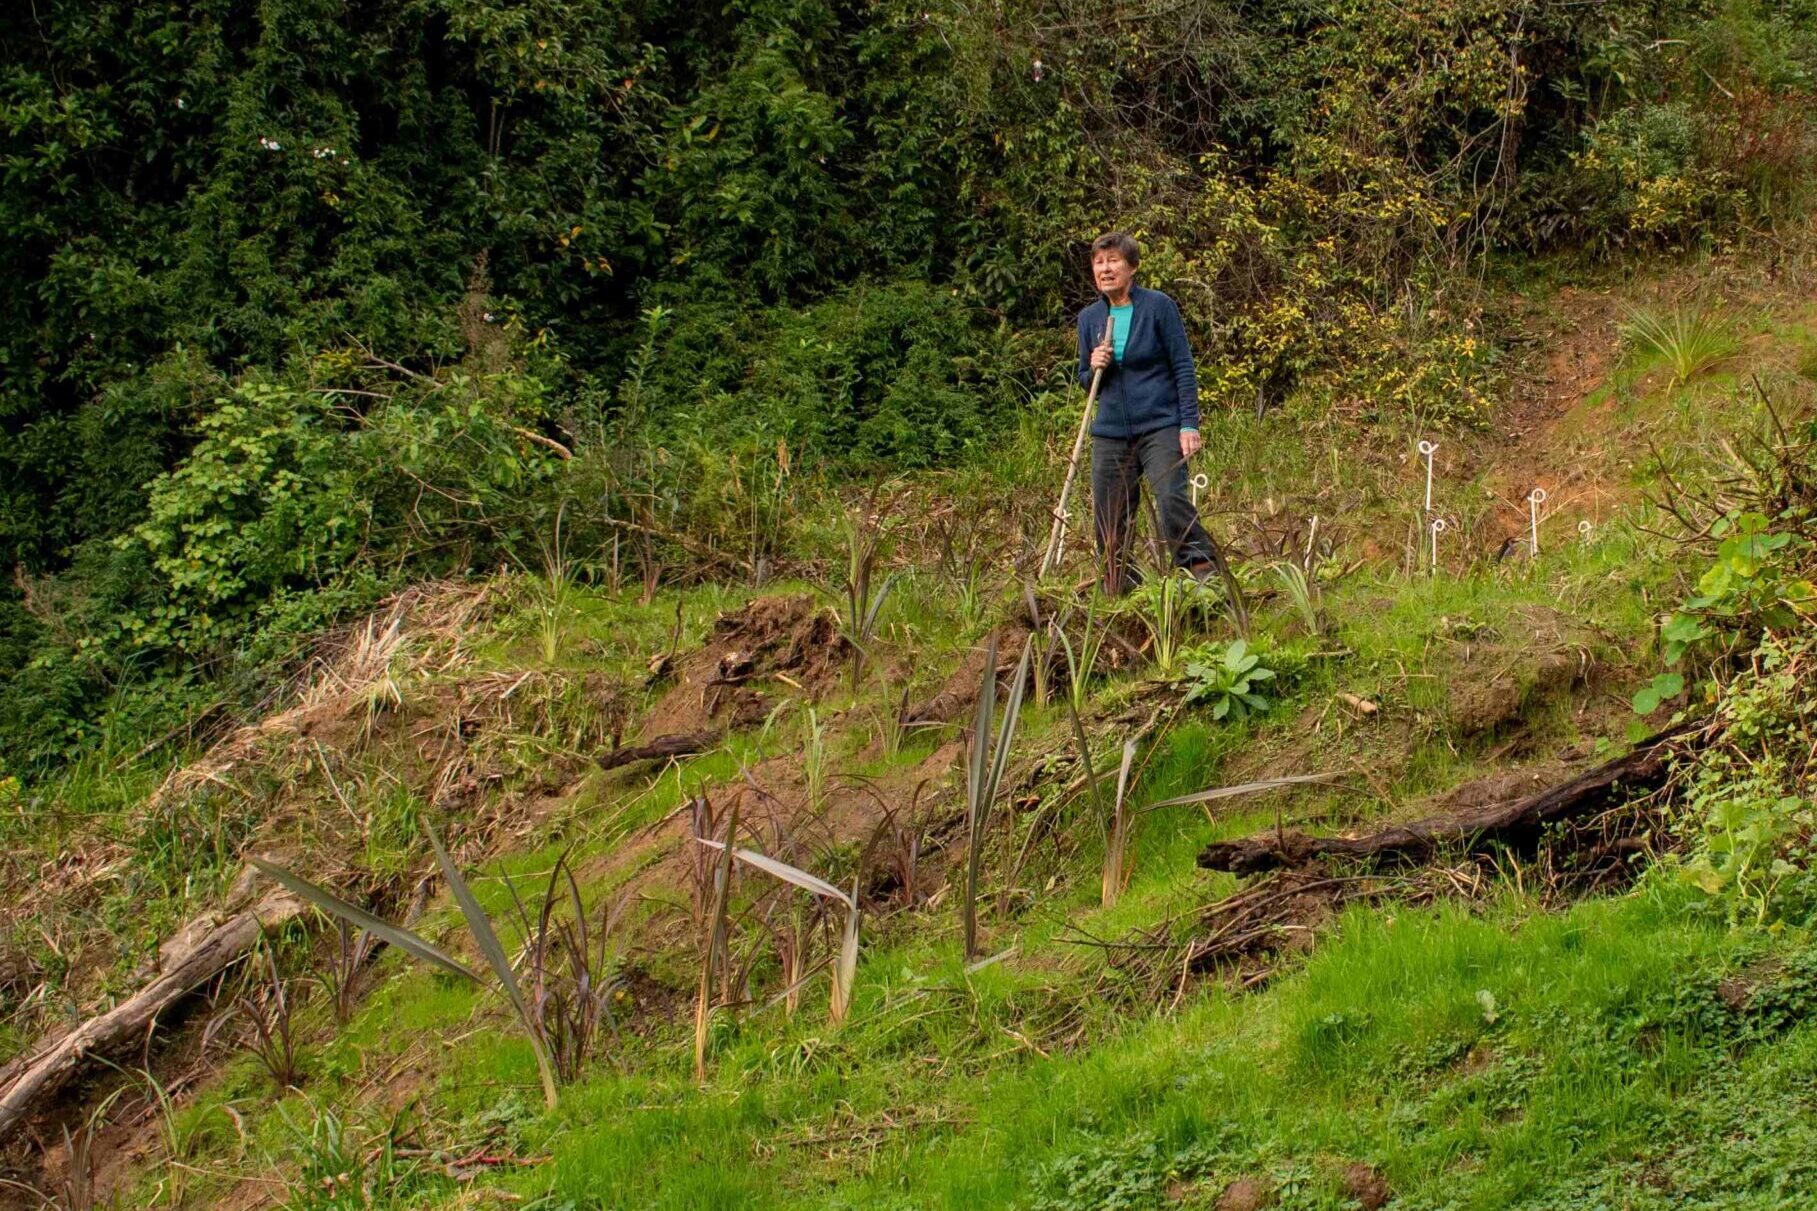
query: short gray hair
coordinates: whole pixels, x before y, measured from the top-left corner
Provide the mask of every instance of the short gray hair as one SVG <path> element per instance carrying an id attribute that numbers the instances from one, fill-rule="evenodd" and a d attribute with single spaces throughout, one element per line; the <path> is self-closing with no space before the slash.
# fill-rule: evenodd
<path id="1" fill-rule="evenodd" d="M 1138 266 L 1140 261 L 1140 249 L 1136 240 L 1124 231 L 1113 231 L 1100 236 L 1092 242 L 1091 251 L 1094 258 L 1099 251 L 1113 251 L 1119 254 L 1132 269 Z"/>

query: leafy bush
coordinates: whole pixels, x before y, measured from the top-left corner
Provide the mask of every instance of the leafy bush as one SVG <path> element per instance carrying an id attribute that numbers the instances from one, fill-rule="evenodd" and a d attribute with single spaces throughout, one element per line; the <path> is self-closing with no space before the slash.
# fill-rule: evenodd
<path id="1" fill-rule="evenodd" d="M 1795 631 L 1817 608 L 1817 589 L 1805 566 L 1812 552 L 1811 540 L 1802 534 L 1794 518 L 1777 530 L 1764 514 L 1733 511 L 1710 526 L 1710 536 L 1719 540 L 1713 562 L 1699 579 L 1697 590 L 1667 621 L 1661 630 L 1666 664 L 1676 666 L 1689 655 L 1713 652 L 1726 657 L 1741 645 L 1755 643 L 1763 631 Z M 1673 683 L 1658 679 L 1649 689 L 1667 690 Z"/>
<path id="2" fill-rule="evenodd" d="M 1680 802 L 1681 829 L 1691 842 L 1681 872 L 1733 918 L 1764 924 L 1785 918 L 1804 922 L 1817 910 L 1817 870 L 1812 869 L 1812 835 L 1817 829 L 1817 774 L 1809 763 L 1809 738 L 1814 722 L 1810 689 L 1811 663 L 1817 659 L 1817 645 L 1808 634 L 1790 646 L 1769 638 L 1746 670 L 1726 687 L 1716 713 L 1722 739 L 1698 755 Z"/>
<path id="3" fill-rule="evenodd" d="M 1733 508 L 1708 529 L 1715 555 L 1693 594 L 1662 628 L 1666 664 L 1681 667 L 1656 678 L 1635 696 L 1634 709 L 1645 712 L 1704 677 L 1695 697 L 1714 704 L 1706 730 L 1676 799 L 1675 830 L 1687 845 L 1681 870 L 1733 920 L 1748 918 L 1757 924 L 1809 919 L 1817 908 L 1817 873 L 1811 839 L 1817 828 L 1817 774 L 1808 744 L 1813 722 L 1812 672 L 1817 666 L 1817 585 L 1812 585 L 1811 492 L 1804 473 L 1816 433 L 1807 422 L 1792 434 L 1780 428 L 1771 444 L 1737 454 L 1751 474 L 1724 487 L 1753 509 Z"/>
<path id="4" fill-rule="evenodd" d="M 921 283 L 896 282 L 855 288 L 801 311 L 776 314 L 769 329 L 751 339 L 749 379 L 719 384 L 706 401 L 683 416 L 657 419 L 657 433 L 671 434 L 684 427 L 713 442 L 731 441 L 746 450 L 773 449 L 779 441 L 812 464 L 926 467 L 950 463 L 1014 415 L 1000 403 L 1017 372 L 989 333 L 975 330 L 975 311 L 951 292 Z M 701 369 L 691 376 L 686 366 L 661 366 L 660 378 L 710 382 L 717 350 L 690 350 Z"/>
<path id="5" fill-rule="evenodd" d="M 505 376 L 480 381 L 457 374 L 360 416 L 330 403 L 327 395 L 272 383 L 249 383 L 217 403 L 199 425 L 200 438 L 184 461 L 148 486 L 149 516 L 114 545 L 147 555 L 154 580 L 147 601 L 124 616 L 121 628 L 136 646 L 200 652 L 240 638 L 290 595 L 334 584 L 361 563 L 410 561 L 423 573 L 458 567 L 529 539 L 536 510 L 536 485 L 549 477 L 549 456 L 526 443 L 510 417 L 538 395 L 536 383 Z"/>
<path id="6" fill-rule="evenodd" d="M 148 517 L 118 543 L 147 551 L 165 599 L 128 621 L 128 630 L 142 645 L 206 647 L 241 624 L 247 611 L 280 588 L 327 579 L 345 563 L 370 523 L 369 505 L 354 496 L 354 476 L 325 398 L 262 384 L 252 384 L 219 401 L 199 425 L 201 436 L 187 458 L 150 487 Z"/>
<path id="7" fill-rule="evenodd" d="M 1595 225 L 1601 241 L 1612 246 L 1641 241 L 1682 248 L 1706 231 L 1732 222 L 1740 216 L 1745 197 L 1730 173 L 1708 162 L 1702 155 L 1703 126 L 1689 103 L 1674 101 L 1619 110 L 1588 130 L 1575 164 L 1602 210 Z"/>

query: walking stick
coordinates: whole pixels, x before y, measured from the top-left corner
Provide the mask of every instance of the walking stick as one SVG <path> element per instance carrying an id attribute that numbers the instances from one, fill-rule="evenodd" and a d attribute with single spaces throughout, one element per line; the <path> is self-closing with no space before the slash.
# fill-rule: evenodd
<path id="1" fill-rule="evenodd" d="M 1054 515 L 1050 536 L 1038 576 L 1044 579 L 1056 561 L 1066 528 L 1066 509 L 1089 428 L 1104 371 L 1100 366 L 1094 372 L 1057 506 Z M 1113 343 L 1115 319 L 1111 317 L 1107 322 L 1104 343 Z"/>

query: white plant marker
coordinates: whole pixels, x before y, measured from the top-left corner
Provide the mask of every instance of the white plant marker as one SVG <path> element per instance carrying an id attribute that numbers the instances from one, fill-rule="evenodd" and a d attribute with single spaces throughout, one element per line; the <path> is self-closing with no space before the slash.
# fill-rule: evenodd
<path id="1" fill-rule="evenodd" d="M 1433 463 L 1438 443 L 1422 439 L 1418 444 L 1418 451 L 1425 459 L 1426 471 L 1425 513 L 1431 514 L 1432 509 Z"/>
<path id="2" fill-rule="evenodd" d="M 1594 530 L 1594 523 L 1587 519 L 1579 521 L 1577 528 L 1583 542 L 1587 543 L 1591 541 Z"/>
<path id="3" fill-rule="evenodd" d="M 1530 508 L 1530 553 L 1537 558 L 1539 551 L 1537 533 L 1537 522 L 1539 507 L 1546 499 L 1548 493 L 1542 488 L 1536 487 L 1529 493 L 1528 500 Z"/>
<path id="4" fill-rule="evenodd" d="M 1431 559 L 1429 567 L 1429 575 L 1435 575 L 1438 564 L 1438 537 L 1447 527 L 1445 519 L 1441 517 L 1433 518 L 1430 525 L 1431 545 Z"/>
<path id="5" fill-rule="evenodd" d="M 1192 502 L 1196 510 L 1198 505 L 1200 492 L 1209 486 L 1209 478 L 1207 473 L 1202 472 L 1193 476 L 1190 481 L 1192 492 Z"/>

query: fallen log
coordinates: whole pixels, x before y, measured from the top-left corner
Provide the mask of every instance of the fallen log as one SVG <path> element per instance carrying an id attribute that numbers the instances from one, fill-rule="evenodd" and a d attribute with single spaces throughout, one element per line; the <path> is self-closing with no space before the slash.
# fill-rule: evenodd
<path id="1" fill-rule="evenodd" d="M 0 1142 L 4 1142 L 25 1120 L 81 1073 L 90 1059 L 142 1044 L 164 1011 L 233 964 L 255 945 L 265 932 L 298 916 L 305 909 L 302 901 L 281 890 L 274 890 L 250 907 L 221 920 L 208 916 L 194 920 L 161 948 L 160 973 L 136 993 L 105 1013 L 92 1017 L 60 1037 L 45 1041 L 0 1069 Z"/>
<path id="2" fill-rule="evenodd" d="M 1671 756 L 1685 749 L 1704 723 L 1698 720 L 1655 734 L 1627 753 L 1564 783 L 1523 798 L 1393 826 L 1362 837 L 1315 837 L 1299 832 L 1268 831 L 1243 838 L 1210 843 L 1197 857 L 1199 867 L 1239 874 L 1251 874 L 1284 867 L 1299 867 L 1314 858 L 1334 856 L 1359 858 L 1418 857 L 1449 843 L 1479 844 L 1486 841 L 1516 841 L 1532 837 L 1548 824 L 1593 813 L 1639 792 L 1660 787 L 1669 773 Z"/>
<path id="3" fill-rule="evenodd" d="M 723 737 L 723 732 L 713 729 L 661 736 L 645 744 L 623 747 L 594 758 L 601 769 L 607 771 L 640 761 L 695 754 L 714 747 Z"/>

